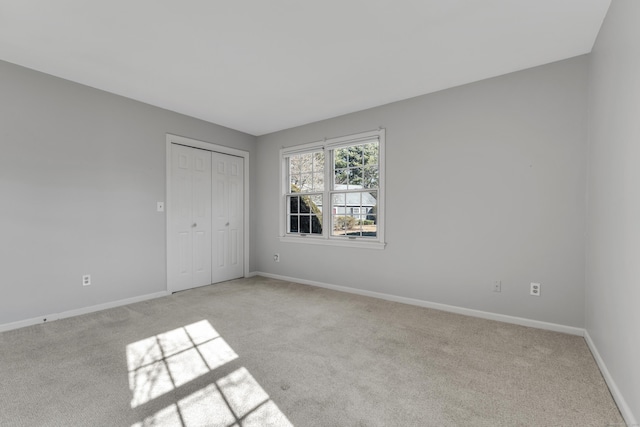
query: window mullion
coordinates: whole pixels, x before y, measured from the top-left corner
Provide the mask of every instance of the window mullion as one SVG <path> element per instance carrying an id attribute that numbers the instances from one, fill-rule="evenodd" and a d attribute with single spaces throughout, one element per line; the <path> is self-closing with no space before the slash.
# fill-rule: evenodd
<path id="1" fill-rule="evenodd" d="M 333 188 L 334 163 L 333 152 L 330 148 L 324 147 L 324 183 L 323 202 L 325 213 L 323 215 L 323 238 L 328 239 L 331 233 L 330 231 L 333 226 L 333 217 L 331 197 L 331 191 Z"/>

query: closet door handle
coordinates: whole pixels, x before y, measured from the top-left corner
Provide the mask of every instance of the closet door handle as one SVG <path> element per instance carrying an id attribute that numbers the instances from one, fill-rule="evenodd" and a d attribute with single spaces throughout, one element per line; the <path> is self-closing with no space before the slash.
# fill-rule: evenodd
<path id="1" fill-rule="evenodd" d="M 225 226 L 227 226 L 227 228 L 230 224 L 228 221 Z"/>
<path id="2" fill-rule="evenodd" d="M 193 223 L 192 226 L 193 228 L 197 227 L 197 223 Z"/>

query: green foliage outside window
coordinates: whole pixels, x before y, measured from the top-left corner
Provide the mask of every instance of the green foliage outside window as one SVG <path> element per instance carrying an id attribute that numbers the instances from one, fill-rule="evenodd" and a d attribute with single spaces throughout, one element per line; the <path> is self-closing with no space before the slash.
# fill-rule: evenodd
<path id="1" fill-rule="evenodd" d="M 378 143 L 370 143 L 368 144 L 356 145 L 334 150 L 334 164 L 335 184 L 351 186 L 355 188 L 375 188 L 379 186 L 378 157 Z"/>

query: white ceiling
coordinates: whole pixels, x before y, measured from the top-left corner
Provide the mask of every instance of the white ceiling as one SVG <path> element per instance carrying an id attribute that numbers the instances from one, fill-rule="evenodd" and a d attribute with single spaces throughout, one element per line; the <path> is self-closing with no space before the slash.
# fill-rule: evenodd
<path id="1" fill-rule="evenodd" d="M 590 52 L 611 0 L 159 0 L 0 0 L 0 59 L 245 132 L 260 135 L 583 54 Z"/>

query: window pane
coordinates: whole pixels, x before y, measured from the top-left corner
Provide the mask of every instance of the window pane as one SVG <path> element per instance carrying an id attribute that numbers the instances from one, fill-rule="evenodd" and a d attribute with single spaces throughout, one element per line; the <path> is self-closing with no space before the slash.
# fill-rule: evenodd
<path id="1" fill-rule="evenodd" d="M 300 183 L 301 179 L 300 174 L 293 174 L 291 175 L 290 176 L 290 188 L 292 193 L 299 192 L 300 192 Z"/>
<path id="2" fill-rule="evenodd" d="M 358 192 L 354 193 L 347 193 L 346 196 L 346 207 L 349 209 L 353 207 L 360 207 L 361 203 L 362 193 Z"/>
<path id="3" fill-rule="evenodd" d="M 339 190 L 346 189 L 371 188 L 377 188 L 379 184 L 378 161 L 378 142 L 370 143 L 341 148 L 334 150 L 334 188 Z"/>
<path id="4" fill-rule="evenodd" d="M 310 206 L 311 210 L 314 214 L 319 215 L 322 213 L 322 195 L 318 194 L 316 194 L 308 197 L 310 202 Z"/>
<path id="5" fill-rule="evenodd" d="M 311 217 L 311 233 L 314 234 L 322 234 L 322 218 L 315 215 Z"/>
<path id="6" fill-rule="evenodd" d="M 299 197 L 295 196 L 289 197 L 290 200 L 289 201 L 290 213 L 298 213 L 299 211 Z"/>
<path id="7" fill-rule="evenodd" d="M 363 191 L 361 192 L 356 192 L 334 193 L 331 198 L 332 204 L 332 236 L 377 237 L 377 223 L 376 219 L 377 201 L 377 192 L 373 191 L 367 192 Z"/>
<path id="8" fill-rule="evenodd" d="M 312 153 L 308 153 L 306 154 L 302 154 L 297 156 L 298 158 L 298 165 L 300 172 L 304 173 L 313 171 L 312 170 L 313 162 L 313 155 Z"/>
<path id="9" fill-rule="evenodd" d="M 341 235 L 345 235 L 350 226 L 349 221 L 351 217 L 343 215 L 334 215 L 333 218 L 333 226 L 332 235 L 337 236 Z"/>
<path id="10" fill-rule="evenodd" d="M 349 147 L 349 166 L 351 167 L 355 167 L 362 166 L 363 162 L 363 154 L 362 152 L 363 146 L 351 146 L 353 147 Z"/>
<path id="11" fill-rule="evenodd" d="M 288 162 L 288 171 L 290 175 L 292 175 L 300 172 L 299 163 L 299 159 L 295 156 L 290 156 Z"/>
<path id="12" fill-rule="evenodd" d="M 365 166 L 370 165 L 378 165 L 378 142 L 367 144 L 363 146 L 363 163 Z"/>
<path id="13" fill-rule="evenodd" d="M 377 237 L 377 225 L 372 223 L 372 221 L 368 220 L 364 223 L 363 222 L 362 231 L 362 237 Z"/>
<path id="14" fill-rule="evenodd" d="M 313 191 L 313 174 L 309 173 L 302 173 L 300 176 L 300 183 L 299 187 L 301 192 L 308 192 Z"/>
<path id="15" fill-rule="evenodd" d="M 324 189 L 324 172 L 320 171 L 322 172 L 317 172 L 313 174 L 313 179 L 312 177 L 314 191 L 323 191 Z"/>
<path id="16" fill-rule="evenodd" d="M 346 168 L 348 165 L 349 153 L 348 148 L 342 148 L 334 150 L 334 166 L 336 169 L 341 168 Z"/>
<path id="17" fill-rule="evenodd" d="M 300 228 L 299 232 L 303 234 L 306 234 L 310 233 L 310 217 L 305 215 L 306 216 L 300 216 Z"/>
<path id="18" fill-rule="evenodd" d="M 373 203 L 373 205 L 377 205 L 377 191 L 371 191 L 367 192 L 363 192 L 363 199 L 367 199 L 366 200 L 369 204 Z"/>
<path id="19" fill-rule="evenodd" d="M 324 169 L 324 153 L 322 152 L 315 152 L 317 153 L 313 153 L 314 171 L 323 171 Z"/>
<path id="20" fill-rule="evenodd" d="M 312 210 L 310 210 L 309 201 L 309 197 L 302 197 L 300 201 L 299 207 L 300 209 L 300 213 L 308 213 Z"/>
<path id="21" fill-rule="evenodd" d="M 363 188 L 377 188 L 379 185 L 379 178 L 378 169 L 377 165 L 372 167 L 364 167 L 363 172 L 362 180 Z"/>
<path id="22" fill-rule="evenodd" d="M 322 234 L 322 212 L 323 194 L 312 194 L 305 196 L 287 196 L 288 212 L 288 233 L 296 233 L 305 234 L 309 233 L 316 234 Z"/>
<path id="23" fill-rule="evenodd" d="M 316 191 L 320 189 L 320 191 L 324 189 L 324 176 L 325 168 L 324 153 L 322 152 L 320 153 L 316 153 L 314 160 L 314 187 Z"/>
<path id="24" fill-rule="evenodd" d="M 361 168 L 352 168 L 351 170 L 350 168 L 349 179 L 349 189 L 358 188 L 364 188 L 362 187 L 363 181 L 363 169 Z"/>
<path id="25" fill-rule="evenodd" d="M 320 222 L 321 225 L 322 223 L 322 194 L 312 194 L 309 198 L 309 209 L 310 209 L 312 214 L 313 214 L 317 217 Z"/>
<path id="26" fill-rule="evenodd" d="M 344 206 L 345 202 L 345 194 L 343 193 L 337 193 L 332 195 L 332 205 L 337 205 Z"/>
<path id="27" fill-rule="evenodd" d="M 289 232 L 294 233 L 298 233 L 299 231 L 299 216 L 297 215 L 291 215 L 289 223 L 290 223 L 289 228 Z"/>
<path id="28" fill-rule="evenodd" d="M 346 189 L 346 187 L 339 187 L 341 186 L 345 186 L 349 183 L 348 176 L 349 172 L 348 169 L 336 169 L 334 175 L 335 190 L 336 189 Z"/>
<path id="29" fill-rule="evenodd" d="M 324 186 L 324 152 L 316 152 L 289 156 L 289 170 L 288 170 L 291 192 L 299 192 L 322 191 Z"/>
<path id="30" fill-rule="evenodd" d="M 314 191 L 323 191 L 324 189 L 324 174 L 323 172 L 313 173 L 313 181 Z"/>

